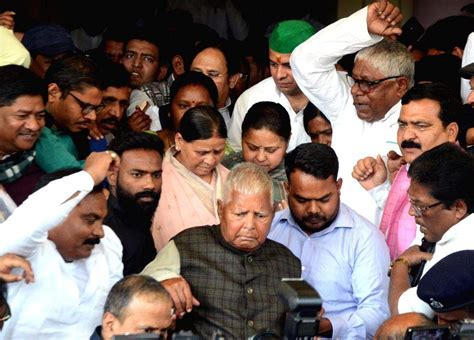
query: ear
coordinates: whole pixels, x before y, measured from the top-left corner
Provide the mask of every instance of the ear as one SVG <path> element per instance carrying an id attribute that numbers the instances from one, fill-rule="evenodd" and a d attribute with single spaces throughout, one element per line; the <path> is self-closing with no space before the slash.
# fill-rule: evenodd
<path id="1" fill-rule="evenodd" d="M 48 84 L 48 103 L 54 103 L 61 99 L 62 93 L 59 87 L 56 83 L 52 83 Z"/>
<path id="2" fill-rule="evenodd" d="M 184 61 L 181 55 L 175 55 L 172 59 L 171 63 L 174 74 L 179 75 L 183 74 L 185 72 Z"/>
<path id="3" fill-rule="evenodd" d="M 458 220 L 460 220 L 464 218 L 468 212 L 467 204 L 466 204 L 464 200 L 459 199 L 455 201 L 454 205 L 455 211 L 455 215 Z"/>
<path id="4" fill-rule="evenodd" d="M 397 91 L 397 96 L 400 98 L 402 98 L 404 94 L 408 91 L 409 87 L 409 81 L 407 77 L 403 76 L 398 78 L 397 77 L 397 82 L 398 86 Z"/>
<path id="5" fill-rule="evenodd" d="M 159 67 L 159 70 L 157 78 L 159 80 L 164 80 L 167 74 L 168 70 L 168 66 L 167 65 L 163 65 Z"/>
<path id="6" fill-rule="evenodd" d="M 341 189 L 343 180 L 342 178 L 339 178 L 336 183 L 337 189 L 339 194 L 341 193 Z"/>
<path id="7" fill-rule="evenodd" d="M 118 171 L 118 167 L 114 165 L 113 165 L 111 166 L 110 166 L 107 172 L 107 178 L 108 182 L 111 187 L 115 187 L 117 184 Z"/>
<path id="8" fill-rule="evenodd" d="M 463 49 L 459 47 L 455 47 L 452 52 L 452 56 L 453 55 L 459 58 L 460 59 L 464 58 L 463 57 L 464 50 Z"/>
<path id="9" fill-rule="evenodd" d="M 176 132 L 175 137 L 175 146 L 177 151 L 180 151 L 182 148 L 184 141 L 184 140 L 182 136 L 179 132 Z"/>
<path id="10" fill-rule="evenodd" d="M 229 78 L 229 88 L 232 89 L 235 87 L 238 81 L 242 76 L 242 73 L 237 73 L 233 75 Z"/>
<path id="11" fill-rule="evenodd" d="M 457 123 L 455 122 L 453 122 L 447 125 L 446 129 L 448 136 L 448 141 L 452 143 L 453 143 L 457 140 L 459 129 L 459 127 Z"/>
<path id="12" fill-rule="evenodd" d="M 117 318 L 114 315 L 109 312 L 105 312 L 103 316 L 102 325 L 102 338 L 105 339 L 110 339 L 114 334 L 115 325 L 119 322 Z"/>

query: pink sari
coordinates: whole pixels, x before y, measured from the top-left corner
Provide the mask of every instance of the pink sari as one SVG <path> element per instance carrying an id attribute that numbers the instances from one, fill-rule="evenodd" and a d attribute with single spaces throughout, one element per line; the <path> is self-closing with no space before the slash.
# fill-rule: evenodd
<path id="1" fill-rule="evenodd" d="M 152 233 L 157 251 L 160 251 L 169 240 L 181 231 L 192 227 L 199 226 L 219 224 L 220 222 L 217 211 L 217 200 L 222 198 L 224 182 L 229 172 L 225 167 L 219 164 L 213 172 L 213 178 L 210 184 L 206 182 L 183 166 L 174 156 L 176 152 L 173 146 L 166 153 L 163 161 L 162 188 L 160 200 L 153 219 L 152 228 Z"/>

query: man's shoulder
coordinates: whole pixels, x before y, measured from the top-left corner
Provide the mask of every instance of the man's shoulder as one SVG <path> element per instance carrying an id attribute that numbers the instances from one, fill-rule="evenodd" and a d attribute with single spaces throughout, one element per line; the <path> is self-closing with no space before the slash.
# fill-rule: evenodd
<path id="1" fill-rule="evenodd" d="M 278 99 L 279 93 L 278 89 L 272 77 L 269 77 L 256 84 L 249 88 L 241 94 L 237 100 L 236 104 L 242 101 L 247 101 L 258 102 L 264 100 L 270 101 L 274 101 Z"/>

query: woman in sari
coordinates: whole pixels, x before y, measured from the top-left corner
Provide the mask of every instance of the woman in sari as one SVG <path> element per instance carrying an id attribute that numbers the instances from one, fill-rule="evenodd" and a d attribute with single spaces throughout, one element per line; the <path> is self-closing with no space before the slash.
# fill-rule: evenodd
<path id="1" fill-rule="evenodd" d="M 217 211 L 217 200 L 221 198 L 223 185 L 229 171 L 220 164 L 223 157 L 227 133 L 224 120 L 217 110 L 210 106 L 197 106 L 188 110 L 181 119 L 178 130 L 175 135 L 175 144 L 165 154 L 163 162 L 163 180 L 161 196 L 154 218 L 152 226 L 152 232 L 157 250 L 161 250 L 168 241 L 182 230 L 193 227 L 207 225 L 211 226 L 220 223 Z"/>

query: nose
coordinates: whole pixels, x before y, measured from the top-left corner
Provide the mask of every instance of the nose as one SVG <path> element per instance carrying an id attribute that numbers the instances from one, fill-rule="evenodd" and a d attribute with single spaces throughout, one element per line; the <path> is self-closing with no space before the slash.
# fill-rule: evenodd
<path id="1" fill-rule="evenodd" d="M 153 178 L 152 174 L 147 174 L 149 175 L 143 176 L 143 181 L 142 186 L 143 184 L 143 190 L 148 191 L 156 191 L 158 188 L 157 180 Z"/>
<path id="2" fill-rule="evenodd" d="M 471 105 L 474 105 L 474 90 L 470 91 L 470 92 L 467 98 L 467 103 Z"/>
<path id="3" fill-rule="evenodd" d="M 256 159 L 259 162 L 264 162 L 266 157 L 265 156 L 265 150 L 264 152 L 263 148 L 259 148 L 257 152 Z"/>
<path id="4" fill-rule="evenodd" d="M 95 227 L 92 232 L 93 236 L 99 238 L 103 238 L 104 236 L 104 232 L 103 227 L 102 220 L 98 220 Z"/>
<path id="5" fill-rule="evenodd" d="M 40 130 L 44 125 L 44 118 L 41 118 L 39 119 L 32 115 L 30 115 L 25 123 L 25 128 L 33 132 L 36 132 Z"/>
<path id="6" fill-rule="evenodd" d="M 119 119 L 121 115 L 120 116 L 121 110 L 120 104 L 118 101 L 114 101 L 114 102 L 109 104 L 106 108 L 109 109 L 109 115 L 113 116 Z"/>
<path id="7" fill-rule="evenodd" d="M 403 130 L 403 140 L 412 140 L 416 139 L 416 135 L 413 129 L 408 126 Z"/>
<path id="8" fill-rule="evenodd" d="M 212 167 L 216 166 L 218 161 L 217 158 L 217 157 L 212 151 L 205 156 L 204 161 L 206 164 Z"/>
<path id="9" fill-rule="evenodd" d="M 360 95 L 364 95 L 364 93 L 360 88 L 360 86 L 356 83 L 354 83 L 351 88 L 351 93 L 353 96 Z"/>
<path id="10" fill-rule="evenodd" d="M 85 118 L 91 121 L 95 121 L 97 117 L 97 114 L 95 109 L 93 110 L 85 115 L 84 114 L 84 118 Z"/>
<path id="11" fill-rule="evenodd" d="M 278 65 L 277 67 L 277 71 L 276 73 L 277 79 L 284 79 L 286 76 L 287 75 L 285 69 L 282 65 Z"/>
<path id="12" fill-rule="evenodd" d="M 253 213 L 249 212 L 246 216 L 244 222 L 244 226 L 242 226 L 246 229 L 250 229 L 251 230 L 255 228 L 255 216 Z"/>
<path id="13" fill-rule="evenodd" d="M 133 57 L 135 58 L 132 61 L 132 66 L 136 68 L 138 68 L 142 67 L 142 65 L 141 58 L 137 57 Z"/>
<path id="14" fill-rule="evenodd" d="M 319 206 L 319 205 L 316 201 L 312 200 L 311 200 L 308 205 L 308 212 L 312 214 L 318 213 L 320 211 Z"/>

